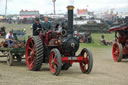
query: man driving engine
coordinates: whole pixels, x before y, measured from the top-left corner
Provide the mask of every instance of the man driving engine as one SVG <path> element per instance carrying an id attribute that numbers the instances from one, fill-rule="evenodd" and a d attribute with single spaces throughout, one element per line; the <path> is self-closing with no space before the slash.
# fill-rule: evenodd
<path id="1" fill-rule="evenodd" d="M 33 36 L 38 36 L 39 34 L 39 30 L 42 29 L 42 26 L 41 26 L 39 18 L 36 18 L 34 23 L 33 26 Z"/>

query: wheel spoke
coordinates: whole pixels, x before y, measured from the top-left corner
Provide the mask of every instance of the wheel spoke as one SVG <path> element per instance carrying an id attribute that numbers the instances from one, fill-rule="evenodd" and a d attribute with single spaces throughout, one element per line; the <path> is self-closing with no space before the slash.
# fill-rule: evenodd
<path id="1" fill-rule="evenodd" d="M 56 66 L 55 65 L 51 66 L 53 67 L 53 72 L 56 72 Z"/>
<path id="2" fill-rule="evenodd" d="M 50 71 L 57 76 L 58 75 L 59 75 L 61 68 L 62 63 L 61 58 L 61 56 L 58 49 L 52 49 L 52 52 L 51 50 L 49 61 Z M 59 62 L 59 63 L 58 64 L 58 62 Z"/>
<path id="3" fill-rule="evenodd" d="M 85 65 L 82 61 L 80 64 L 80 66 L 82 71 L 85 72 L 86 72 L 86 63 Z"/>
<path id="4" fill-rule="evenodd" d="M 115 49 L 117 49 L 117 46 L 112 47 Z"/>
<path id="5" fill-rule="evenodd" d="M 7 59 L 8 60 L 11 58 L 8 56 Z"/>
<path id="6" fill-rule="evenodd" d="M 56 58 L 57 60 L 57 55 L 55 54 L 53 59 L 55 63 Z"/>
<path id="7" fill-rule="evenodd" d="M 113 49 L 116 49 L 115 45 L 114 47 L 113 45 Z"/>
<path id="8" fill-rule="evenodd" d="M 115 51 L 119 52 L 119 48 Z"/>
<path id="9" fill-rule="evenodd" d="M 35 57 L 36 53 L 36 52 L 34 48 L 32 52 Z"/>
<path id="10" fill-rule="evenodd" d="M 89 63 L 88 58 L 84 58 L 84 61 L 87 65 Z"/>
<path id="11" fill-rule="evenodd" d="M 34 64 L 35 60 L 35 59 L 31 62 L 30 66 L 32 66 Z"/>
<path id="12" fill-rule="evenodd" d="M 85 64 L 84 67 L 85 72 L 87 70 L 86 67 L 88 64 Z"/>
<path id="13" fill-rule="evenodd" d="M 54 69 L 56 70 L 57 66 L 58 65 L 54 65 Z"/>
<path id="14" fill-rule="evenodd" d="M 30 56 L 29 55 L 27 59 L 30 61 L 32 60 L 32 57 Z"/>
<path id="15" fill-rule="evenodd" d="M 29 50 L 32 50 L 32 48 L 28 47 Z"/>
<path id="16" fill-rule="evenodd" d="M 54 63 L 56 66 L 58 62 L 57 63 L 57 59 L 56 60 L 55 58 Z"/>
<path id="17" fill-rule="evenodd" d="M 83 68 L 86 72 L 86 64 L 85 65 L 84 63 Z"/>
<path id="18" fill-rule="evenodd" d="M 30 42 L 33 48 L 34 44 L 33 41 Z"/>

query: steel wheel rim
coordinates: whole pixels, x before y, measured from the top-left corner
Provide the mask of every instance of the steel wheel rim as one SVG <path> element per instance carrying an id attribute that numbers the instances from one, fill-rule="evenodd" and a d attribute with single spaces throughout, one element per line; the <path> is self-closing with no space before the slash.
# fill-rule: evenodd
<path id="1" fill-rule="evenodd" d="M 26 48 L 26 60 L 27 66 L 28 66 L 30 70 L 32 70 L 34 66 L 36 57 L 36 53 L 35 44 L 32 38 L 30 38 L 27 43 Z"/>
<path id="2" fill-rule="evenodd" d="M 11 63 L 10 57 L 8 55 L 7 57 L 7 64 L 10 65 Z"/>
<path id="3" fill-rule="evenodd" d="M 10 57 L 8 55 L 7 58 L 8 64 L 10 61 Z"/>
<path id="4" fill-rule="evenodd" d="M 49 63 L 50 65 L 50 69 L 52 73 L 56 73 L 57 65 L 58 67 L 57 62 L 58 64 L 57 58 L 57 54 L 56 56 L 54 51 L 52 51 L 50 55 Z"/>
<path id="5" fill-rule="evenodd" d="M 84 73 L 88 70 L 89 66 L 89 56 L 87 52 L 85 51 L 84 50 L 81 54 L 81 56 L 85 57 L 82 59 L 84 60 L 80 62 L 80 67 L 83 73 L 84 71 Z M 85 54 L 86 54 L 86 55 L 85 56 Z"/>
<path id="6" fill-rule="evenodd" d="M 119 57 L 119 52 L 120 54 L 119 49 L 119 47 L 117 43 L 116 42 L 113 46 L 113 48 L 112 52 L 114 61 L 117 61 Z"/>
<path id="7" fill-rule="evenodd" d="M 11 53 L 12 52 L 9 52 L 7 58 L 7 64 L 10 66 L 14 65 L 13 64 L 13 57 Z"/>

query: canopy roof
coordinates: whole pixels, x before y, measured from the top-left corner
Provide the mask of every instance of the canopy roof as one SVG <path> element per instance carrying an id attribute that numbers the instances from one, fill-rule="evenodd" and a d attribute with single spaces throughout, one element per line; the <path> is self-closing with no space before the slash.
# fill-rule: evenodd
<path id="1" fill-rule="evenodd" d="M 113 31 L 124 30 L 128 30 L 128 25 L 124 24 L 122 25 L 120 25 L 112 27 L 108 30 L 111 32 Z"/>

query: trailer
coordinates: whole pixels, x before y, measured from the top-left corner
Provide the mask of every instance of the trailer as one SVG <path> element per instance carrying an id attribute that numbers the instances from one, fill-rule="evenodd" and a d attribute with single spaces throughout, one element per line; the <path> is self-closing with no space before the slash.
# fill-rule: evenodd
<path id="1" fill-rule="evenodd" d="M 8 46 L 6 47 L 0 47 L 0 53 L 1 51 L 0 56 L 1 57 L 7 57 L 7 63 L 10 67 L 11 66 L 13 65 L 13 62 L 15 59 L 19 62 L 21 62 L 23 58 L 23 57 L 25 54 L 25 46 L 24 47 L 15 47 L 9 48 Z M 13 34 L 16 41 L 21 42 L 25 43 L 23 44 L 25 45 L 26 41 L 25 42 L 26 38 L 25 40 L 26 35 L 25 37 L 26 33 L 22 30 L 13 30 Z"/>
<path id="2" fill-rule="evenodd" d="M 19 62 L 23 61 L 22 60 L 23 55 L 24 57 L 25 52 L 25 48 L 0 48 L 0 53 L 1 51 L 0 56 L 1 57 L 7 57 L 7 64 L 10 66 L 14 65 L 13 64 L 14 59 L 15 59 Z"/>

